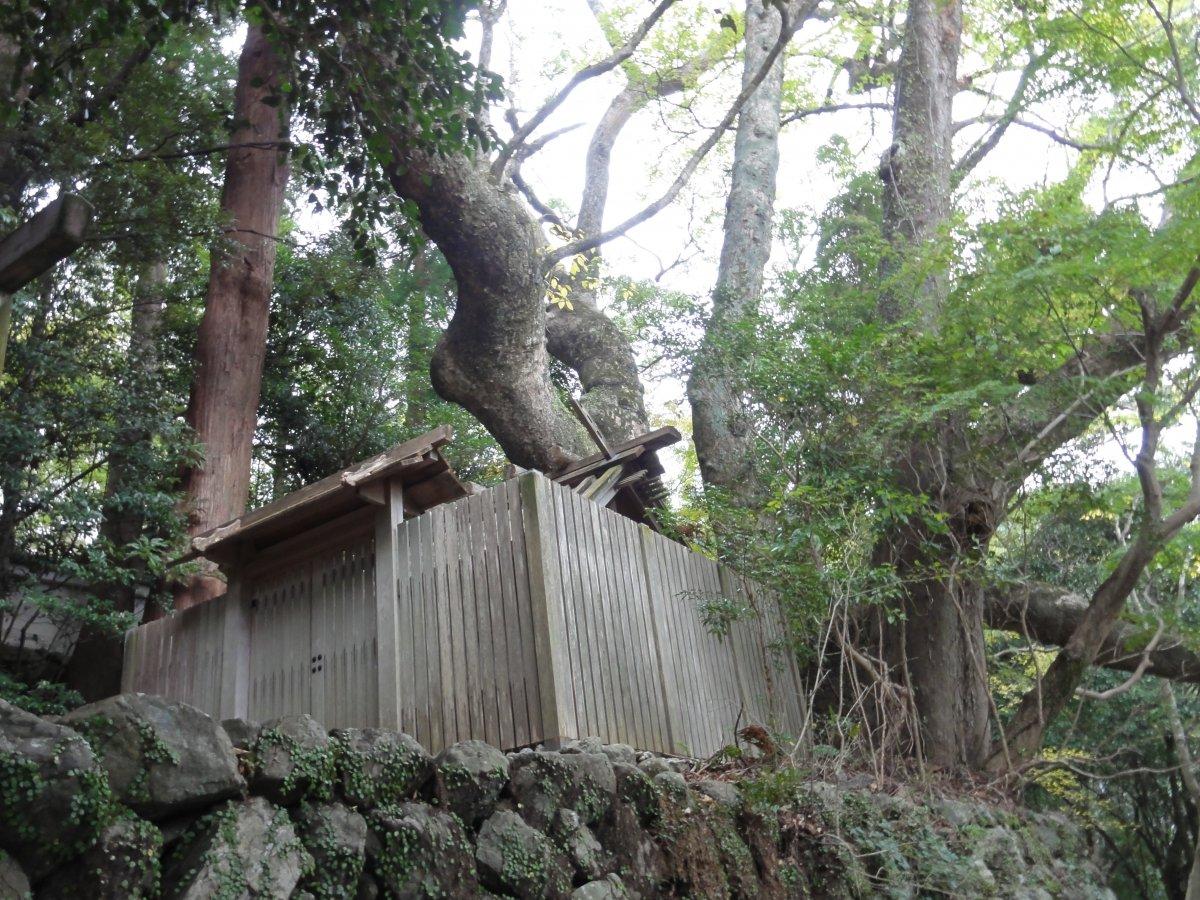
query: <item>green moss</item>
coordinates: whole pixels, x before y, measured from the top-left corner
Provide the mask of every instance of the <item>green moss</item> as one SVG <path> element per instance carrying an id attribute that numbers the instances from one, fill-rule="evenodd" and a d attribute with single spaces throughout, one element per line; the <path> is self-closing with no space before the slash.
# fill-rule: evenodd
<path id="1" fill-rule="evenodd" d="M 327 800 L 332 797 L 337 773 L 337 755 L 334 745 L 306 747 L 290 736 L 273 728 L 262 731 L 254 744 L 251 762 L 254 772 L 261 772 L 266 752 L 273 749 L 282 750 L 290 759 L 291 769 L 281 785 L 283 795 L 290 795 L 298 790 L 301 797 L 317 800 Z"/>
<path id="2" fill-rule="evenodd" d="M 316 825 L 308 830 L 304 837 L 304 844 L 317 863 L 309 877 L 300 886 L 319 900 L 353 897 L 364 868 L 364 856 L 338 841 L 335 829 L 327 819 L 316 814 Z"/>
<path id="3" fill-rule="evenodd" d="M 340 779 L 345 797 L 353 803 L 367 807 L 395 804 L 411 797 L 427 763 L 425 758 L 415 750 L 400 744 L 377 742 L 365 753 L 354 748 L 348 735 L 339 733 L 332 736 L 331 743 L 336 777 Z M 460 776 L 469 779 L 469 773 L 464 768 Z"/>
<path id="4" fill-rule="evenodd" d="M 53 863 L 68 860 L 92 846 L 101 831 L 122 813 L 122 809 L 113 796 L 104 770 L 73 769 L 58 777 L 65 781 L 73 778 L 77 786 L 70 798 L 68 812 L 64 822 L 56 823 L 59 833 L 78 834 L 77 838 L 70 841 L 58 841 L 38 847 L 42 856 Z M 38 765 L 32 760 L 17 754 L 0 751 L 0 828 L 24 844 L 38 846 L 39 834 L 30 812 L 43 802 L 44 792 L 53 785 L 41 776 Z"/>

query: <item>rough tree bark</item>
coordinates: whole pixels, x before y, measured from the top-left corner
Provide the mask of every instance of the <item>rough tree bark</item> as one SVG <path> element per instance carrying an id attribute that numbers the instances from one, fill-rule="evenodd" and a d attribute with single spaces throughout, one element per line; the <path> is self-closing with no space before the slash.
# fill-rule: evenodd
<path id="1" fill-rule="evenodd" d="M 739 114 L 718 274 L 713 296 L 713 308 L 686 388 L 692 412 L 693 438 L 704 486 L 719 489 L 738 505 L 756 506 L 763 486 L 754 473 L 755 445 L 751 418 L 740 397 L 734 375 L 737 353 L 733 346 L 740 324 L 757 311 L 762 290 L 765 269 L 771 253 L 779 150 L 782 93 L 785 64 L 781 55 Z M 747 0 L 743 84 L 754 78 L 779 36 L 782 18 L 776 8 L 759 0 Z M 793 4 L 792 29 L 808 18 L 805 10 Z"/>
<path id="2" fill-rule="evenodd" d="M 213 248 L 205 311 L 198 334 L 196 369 L 186 418 L 204 447 L 205 463 L 185 473 L 184 485 L 190 515 L 189 532 L 196 535 L 240 515 L 245 509 L 249 490 L 252 441 L 256 424 L 276 249 L 276 236 L 288 175 L 288 159 L 285 144 L 288 133 L 287 108 L 279 89 L 287 65 L 259 26 L 250 26 L 241 55 L 235 101 L 235 127 L 229 143 L 240 146 L 228 153 L 221 207 L 229 222 L 224 239 Z M 176 608 L 185 608 L 222 593 L 224 583 L 206 571 L 194 577 L 176 599 Z"/>
<path id="3" fill-rule="evenodd" d="M 952 207 L 951 182 L 953 167 L 952 143 L 954 131 L 952 109 L 957 87 L 957 67 L 962 35 L 962 12 L 959 0 L 909 0 L 897 70 L 893 119 L 893 140 L 880 165 L 880 176 L 884 185 L 884 233 L 893 245 L 893 253 L 884 261 L 884 279 L 896 273 L 899 258 L 935 236 L 948 220 Z M 899 296 L 896 290 L 886 291 L 881 310 L 885 318 L 893 322 L 916 311 L 925 328 L 933 327 L 948 286 L 947 274 L 935 268 L 912 297 Z"/>
<path id="4" fill-rule="evenodd" d="M 881 638 L 881 651 L 893 673 L 911 692 L 924 759 L 944 767 L 976 767 L 984 761 L 988 747 L 988 696 L 983 637 L 982 593 L 971 572 L 984 553 L 1007 499 L 1007 487 L 956 463 L 970 458 L 969 433 L 957 423 L 944 420 L 914 446 L 898 450 L 895 477 L 897 486 L 927 499 L 934 511 L 945 518 L 946 530 L 934 529 L 918 516 L 896 530 L 876 548 L 875 562 L 892 566 L 904 588 L 898 617 L 879 616 L 873 628 Z M 885 284 L 879 312 L 885 321 L 912 320 L 921 330 L 934 330 L 948 287 L 946 272 L 936 270 L 919 284 L 900 286 L 897 277 L 903 255 L 919 253 L 936 237 L 951 213 L 952 113 L 962 32 L 962 10 L 957 0 L 909 0 L 894 92 L 893 141 L 880 166 L 884 199 L 884 232 L 893 247 L 882 273 Z"/>
<path id="5" fill-rule="evenodd" d="M 515 195 L 492 179 L 486 159 L 458 154 L 433 155 L 408 145 L 402 131 L 391 132 L 395 164 L 389 167 L 389 178 L 398 194 L 416 204 L 424 230 L 442 251 L 455 276 L 459 298 L 455 312 L 433 355 L 431 374 L 437 394 L 468 409 L 488 429 L 516 465 L 551 471 L 592 450 L 589 438 L 555 394 L 548 377 L 543 256 L 545 241 L 540 226 Z"/>
<path id="6" fill-rule="evenodd" d="M 134 542 L 143 533 L 144 517 L 136 504 L 130 504 L 124 494 L 137 484 L 139 476 L 137 458 L 145 453 L 153 436 L 146 428 L 126 427 L 120 430 L 109 457 L 100 537 L 115 548 L 123 548 Z M 165 262 L 155 261 L 146 265 L 139 278 L 131 311 L 129 354 L 133 379 L 146 383 L 156 378 L 159 367 L 158 341 L 165 304 L 163 293 L 167 269 Z M 123 635 L 114 635 L 85 626 L 81 631 L 66 670 L 66 682 L 89 702 L 120 692 Z M 125 582 L 98 584 L 93 589 L 98 596 L 110 601 L 115 612 L 134 613 L 136 601 L 135 585 Z"/>

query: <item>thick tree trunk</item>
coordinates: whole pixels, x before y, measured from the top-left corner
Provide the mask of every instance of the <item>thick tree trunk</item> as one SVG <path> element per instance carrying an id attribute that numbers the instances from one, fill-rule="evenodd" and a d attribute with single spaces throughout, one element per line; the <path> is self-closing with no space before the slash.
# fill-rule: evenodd
<path id="1" fill-rule="evenodd" d="M 897 70 L 894 104 L 893 141 L 881 164 L 880 175 L 884 185 L 884 230 L 894 249 L 885 263 L 884 277 L 894 274 L 900 258 L 936 235 L 948 220 L 952 207 L 951 187 L 953 122 L 952 107 L 957 88 L 957 68 L 962 29 L 962 12 L 959 0 L 909 0 L 902 48 Z M 919 285 L 890 285 L 880 311 L 892 322 L 916 312 L 925 328 L 932 327 L 948 288 L 947 272 L 937 269 Z"/>
<path id="2" fill-rule="evenodd" d="M 921 754 L 931 763 L 948 768 L 977 767 L 987 758 L 989 707 L 983 639 L 983 600 L 973 571 L 986 548 L 1004 504 L 997 484 L 974 485 L 968 470 L 955 462 L 971 455 L 956 436 L 967 432 L 953 422 L 942 422 L 915 446 L 897 449 L 896 486 L 927 499 L 931 511 L 946 516 L 947 534 L 931 534 L 918 517 L 898 529 L 876 549 L 876 561 L 894 564 L 901 585 L 900 616 L 881 617 L 882 650 L 894 677 L 909 687 L 919 721 Z M 885 286 L 879 309 L 883 319 L 894 322 L 913 317 L 921 329 L 932 332 L 947 292 L 947 273 L 938 270 L 918 284 L 900 286 L 894 278 L 903 255 L 917 253 L 946 224 L 951 211 L 952 119 L 963 17 L 958 0 L 909 0 L 894 97 L 893 141 L 880 167 L 884 198 L 884 230 L 893 247 L 884 265 Z"/>
<path id="3" fill-rule="evenodd" d="M 543 262 L 544 239 L 540 227 L 514 194 L 491 179 L 486 160 L 454 154 L 436 156 L 406 145 L 402 131 L 391 134 L 397 162 L 388 173 L 396 192 L 417 205 L 423 228 L 443 253 L 455 276 L 459 296 L 455 312 L 433 355 L 431 374 L 438 395 L 471 411 L 497 440 L 510 459 L 520 466 L 550 471 L 594 450 L 584 430 L 559 400 L 549 380 Z"/>
<path id="4" fill-rule="evenodd" d="M 875 619 L 882 657 L 888 665 L 892 679 L 905 687 L 918 721 L 916 748 L 923 760 L 945 769 L 976 768 L 985 761 L 988 748 L 989 701 L 983 628 L 983 597 L 975 573 L 991 533 L 963 515 L 950 515 L 947 534 L 936 533 L 914 521 L 897 530 L 876 549 L 876 563 L 890 565 L 903 592 L 898 607 L 879 611 Z"/>
<path id="5" fill-rule="evenodd" d="M 122 428 L 110 453 L 105 489 L 104 517 L 100 527 L 100 537 L 119 553 L 141 535 L 144 525 L 143 511 L 130 502 L 126 494 L 140 479 L 137 457 L 145 455 L 153 435 L 142 427 Z M 138 281 L 130 322 L 130 348 L 131 382 L 144 385 L 156 379 L 159 366 L 158 340 L 165 303 L 163 293 L 166 277 L 166 264 L 160 261 L 146 265 Z M 120 692 L 124 637 L 84 626 L 67 667 L 66 678 L 68 684 L 89 702 Z M 134 584 L 123 581 L 95 585 L 92 590 L 100 599 L 110 601 L 114 612 L 135 612 L 136 588 Z"/>
<path id="6" fill-rule="evenodd" d="M 731 186 L 726 205 L 723 243 L 712 311 L 687 387 L 692 412 L 693 438 L 705 487 L 718 488 L 740 505 L 752 506 L 760 495 L 760 484 L 754 473 L 755 445 L 751 417 L 736 388 L 737 353 L 735 345 L 740 324 L 757 311 L 773 240 L 773 217 L 779 161 L 779 138 L 784 62 L 781 54 L 739 114 L 735 143 Z M 782 20 L 777 8 L 760 0 L 747 0 L 743 86 L 757 75 L 779 37 Z"/>
<path id="7" fill-rule="evenodd" d="M 1078 594 L 1052 585 L 1031 584 L 1014 587 L 986 589 L 984 600 L 984 614 L 987 627 L 1023 635 L 1041 644 L 1064 646 L 1082 622 L 1087 612 L 1088 600 Z M 1093 664 L 1120 671 L 1135 672 L 1142 666 L 1144 654 L 1149 657 L 1143 674 L 1190 683 L 1200 683 L 1200 655 L 1192 650 L 1177 636 L 1165 635 L 1148 655 L 1144 653 L 1146 635 L 1125 623 L 1117 622 L 1097 653 Z"/>
<path id="8" fill-rule="evenodd" d="M 235 105 L 235 128 L 230 140 L 232 145 L 259 144 L 230 150 L 226 164 L 222 209 L 229 221 L 226 238 L 213 249 L 205 312 L 198 334 L 196 368 L 187 417 L 204 448 L 205 462 L 185 474 L 185 490 L 190 509 L 190 534 L 201 533 L 244 513 L 249 489 L 252 443 L 256 424 L 269 315 L 278 226 L 288 175 L 287 153 L 283 146 L 288 133 L 286 106 L 279 88 L 287 66 L 259 27 L 250 26 L 240 60 Z M 180 609 L 223 593 L 224 584 L 207 572 L 195 577 L 175 601 Z"/>

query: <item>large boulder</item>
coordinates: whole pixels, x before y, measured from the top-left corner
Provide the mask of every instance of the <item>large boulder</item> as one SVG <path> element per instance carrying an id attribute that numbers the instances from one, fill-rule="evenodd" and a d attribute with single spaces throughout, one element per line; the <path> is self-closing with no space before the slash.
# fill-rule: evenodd
<path id="1" fill-rule="evenodd" d="M 613 764 L 618 799 L 630 805 L 643 825 L 648 826 L 657 821 L 660 813 L 660 790 L 651 776 L 638 766 L 626 763 L 618 762 Z"/>
<path id="2" fill-rule="evenodd" d="M 88 743 L 71 728 L 49 723 L 0 699 L 0 849 L 11 853 L 30 878 L 36 882 L 54 867 L 86 849 L 113 818 L 114 810 L 108 782 Z"/>
<path id="3" fill-rule="evenodd" d="M 430 756 L 416 740 L 405 734 L 374 729 L 350 729 L 336 730 L 332 735 L 337 761 L 337 769 L 342 797 L 350 804 L 365 810 L 380 806 L 399 803 L 412 798 L 428 779 L 431 765 Z"/>
<path id="4" fill-rule="evenodd" d="M 38 900 L 69 900 L 84 897 L 94 900 L 122 900 L 157 896 L 159 887 L 159 856 L 162 846 L 162 837 L 158 829 L 150 823 L 130 817 L 114 822 L 103 830 L 94 844 L 80 855 L 56 870 L 38 885 Z"/>
<path id="5" fill-rule="evenodd" d="M 445 750 L 435 759 L 429 793 L 440 806 L 458 815 L 468 826 L 476 827 L 493 812 L 502 791 L 508 781 L 508 760 L 503 752 L 481 741 L 470 740 L 457 743 Z"/>
<path id="6" fill-rule="evenodd" d="M 305 797 L 316 800 L 329 800 L 332 794 L 336 773 L 334 750 L 323 727 L 308 714 L 281 718 L 264 723 L 252 745 L 250 790 L 281 805 L 290 806 Z"/>
<path id="7" fill-rule="evenodd" d="M 305 803 L 294 815 L 301 840 L 315 861 L 313 872 L 301 882 L 300 887 L 316 897 L 352 897 L 363 874 L 368 830 L 366 822 L 361 814 L 340 803 Z"/>
<path id="8" fill-rule="evenodd" d="M 230 801 L 199 820 L 168 859 L 163 875 L 163 896 L 169 900 L 200 900 L 214 897 L 245 898 L 243 897 L 289 899 L 303 876 L 311 871 L 314 862 L 297 836 L 287 813 L 264 798 L 256 797 L 240 802 Z"/>
<path id="9" fill-rule="evenodd" d="M 373 810 L 367 816 L 369 831 L 367 848 L 369 868 L 383 894 L 389 897 L 473 897 L 478 889 L 472 847 L 464 830 L 456 817 L 419 803 L 404 803 L 394 808 Z"/>
<path id="10" fill-rule="evenodd" d="M 516 812 L 501 810 L 494 813 L 483 825 L 478 835 L 475 856 L 481 881 L 490 889 L 518 897 L 542 900 L 568 897 L 571 891 L 570 864 L 557 851 L 546 836 L 529 825 Z"/>
<path id="11" fill-rule="evenodd" d="M 616 778 L 612 763 L 604 754 L 581 752 L 562 754 L 551 751 L 514 756 L 509 765 L 510 790 L 521 814 L 532 826 L 544 830 L 548 828 L 559 808 L 572 808 L 589 824 L 600 820 L 611 806 L 616 794 Z"/>
<path id="12" fill-rule="evenodd" d="M 245 787 L 229 737 L 216 721 L 198 709 L 179 702 L 144 694 L 122 694 L 81 707 L 64 717 L 64 722 L 84 734 L 94 749 L 118 799 L 143 817 L 157 820 L 207 806 L 243 793 Z"/>

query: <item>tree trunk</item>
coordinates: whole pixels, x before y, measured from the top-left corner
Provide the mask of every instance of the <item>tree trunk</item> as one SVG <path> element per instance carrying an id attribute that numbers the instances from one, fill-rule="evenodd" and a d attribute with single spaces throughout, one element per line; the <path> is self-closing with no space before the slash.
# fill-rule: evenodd
<path id="1" fill-rule="evenodd" d="M 917 720 L 917 752 L 924 761 L 946 769 L 977 768 L 985 761 L 988 748 L 989 701 L 983 628 L 983 597 L 974 571 L 985 552 L 991 530 L 972 530 L 969 517 L 951 515 L 947 534 L 938 534 L 914 521 L 896 530 L 885 543 L 876 548 L 876 563 L 890 565 L 903 589 L 898 609 L 880 610 L 875 618 L 881 653 L 894 679 L 907 689 Z"/>
<path id="2" fill-rule="evenodd" d="M 727 199 L 722 250 L 711 315 L 687 385 L 698 462 L 705 487 L 722 489 L 738 505 L 752 506 L 761 495 L 761 486 L 754 473 L 755 445 L 751 417 L 740 398 L 736 383 L 739 354 L 735 346 L 740 326 L 757 311 L 773 240 L 773 217 L 779 161 L 779 137 L 784 65 L 782 53 L 739 113 L 730 192 Z M 777 8 L 760 0 L 747 0 L 743 86 L 757 75 L 779 37 L 782 20 Z"/>
<path id="3" fill-rule="evenodd" d="M 276 248 L 275 240 L 288 176 L 287 152 L 282 143 L 288 135 L 286 107 L 279 89 L 286 65 L 260 28 L 251 25 L 241 54 L 235 103 L 235 127 L 229 143 L 261 145 L 230 150 L 226 163 L 222 208 L 229 221 L 226 238 L 213 248 L 205 311 L 198 335 L 195 372 L 187 418 L 204 448 L 205 462 L 186 473 L 184 482 L 190 514 L 189 534 L 199 534 L 244 513 L 249 489 L 252 443 L 256 424 L 267 333 Z M 176 596 L 176 608 L 185 608 L 222 593 L 225 585 L 208 571 L 192 578 L 186 589 Z"/>
<path id="4" fill-rule="evenodd" d="M 928 500 L 929 510 L 946 517 L 947 534 L 932 534 L 919 516 L 898 529 L 876 548 L 876 561 L 893 564 L 901 587 L 900 616 L 880 617 L 883 654 L 895 677 L 910 689 L 920 731 L 920 752 L 927 761 L 946 768 L 977 767 L 987 758 L 989 705 L 983 639 L 982 595 L 973 572 L 990 539 L 1003 504 L 993 485 L 979 490 L 955 464 L 957 458 L 969 458 L 970 448 L 958 447 L 965 430 L 946 420 L 930 431 L 916 446 L 897 449 L 896 486 Z M 958 0 L 909 0 L 894 97 L 893 142 L 882 162 L 884 231 L 893 246 L 883 268 L 885 284 L 879 314 L 891 323 L 915 315 L 919 328 L 932 332 L 947 292 L 947 273 L 940 271 L 903 290 L 894 280 L 901 257 L 919 252 L 947 221 L 952 208 L 951 187 L 953 122 L 952 118 L 963 20 Z"/>
<path id="5" fill-rule="evenodd" d="M 962 34 L 962 12 L 958 0 L 909 0 L 896 79 L 892 144 L 881 162 L 880 175 L 884 185 L 884 233 L 894 248 L 884 262 L 884 280 L 896 274 L 902 257 L 936 236 L 948 219 L 952 209 L 951 181 L 953 165 L 953 100 L 957 90 L 957 66 Z M 881 311 L 887 321 L 896 321 L 915 311 L 923 327 L 932 328 L 948 288 L 947 272 L 937 268 L 919 285 L 887 285 Z"/>
<path id="6" fill-rule="evenodd" d="M 443 253 L 454 274 L 459 295 L 455 312 L 435 351 L 430 369 L 434 387 L 440 397 L 465 407 L 494 437 L 516 465 L 550 471 L 594 450 L 584 430 L 558 398 L 550 382 L 546 344 L 545 279 L 543 269 L 544 238 L 539 225 L 514 195 L 492 181 L 486 160 L 459 154 L 433 155 L 408 145 L 401 128 L 390 134 L 397 163 L 389 167 L 389 177 L 398 194 L 416 204 L 424 230 Z"/>
<path id="7" fill-rule="evenodd" d="M 119 554 L 141 535 L 145 523 L 142 511 L 123 495 L 139 482 L 138 457 L 146 453 L 153 435 L 143 427 L 125 427 L 120 430 L 109 456 L 100 537 Z M 145 385 L 157 377 L 159 366 L 158 340 L 165 305 L 163 290 L 166 280 L 166 263 L 157 261 L 146 265 L 138 281 L 130 321 L 130 351 L 131 383 Z M 66 682 L 89 702 L 119 693 L 123 658 L 123 637 L 84 626 L 81 631 L 66 670 Z M 110 601 L 114 612 L 135 612 L 136 585 L 128 581 L 93 585 L 93 592 L 102 600 Z M 129 561 L 122 561 L 122 566 L 131 567 Z"/>

